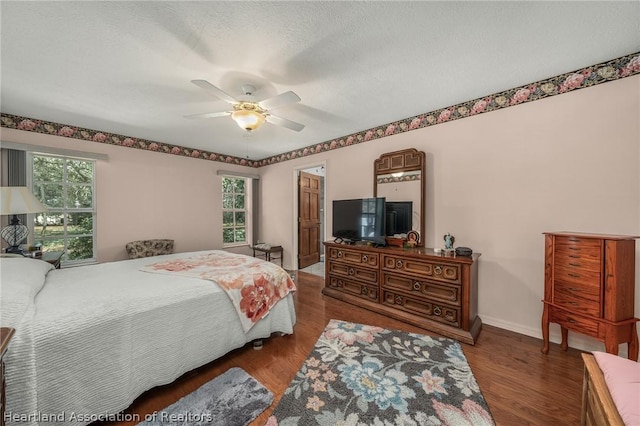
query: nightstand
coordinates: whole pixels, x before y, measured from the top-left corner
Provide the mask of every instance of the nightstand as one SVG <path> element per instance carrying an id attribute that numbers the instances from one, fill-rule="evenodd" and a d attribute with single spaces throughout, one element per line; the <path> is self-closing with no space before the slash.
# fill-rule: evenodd
<path id="1" fill-rule="evenodd" d="M 0 425 L 5 426 L 4 415 L 6 403 L 5 394 L 5 382 L 4 367 L 4 363 L 3 359 L 8 346 L 10 340 L 14 332 L 14 328 L 8 328 L 2 327 L 0 330 Z"/>
<path id="2" fill-rule="evenodd" d="M 41 258 L 40 259 L 49 263 L 53 265 L 56 269 L 60 269 L 61 265 L 61 261 L 63 256 L 65 252 L 63 251 L 46 251 L 48 252 L 43 252 L 43 254 Z"/>
<path id="3" fill-rule="evenodd" d="M 0 257 L 6 258 L 15 257 L 23 257 L 31 259 L 36 259 L 45 261 L 53 265 L 56 269 L 60 269 L 61 265 L 61 261 L 63 256 L 65 252 L 63 251 L 51 251 L 47 252 L 42 252 L 42 256 L 38 257 L 34 257 L 27 255 L 18 254 L 10 253 L 0 253 Z"/>

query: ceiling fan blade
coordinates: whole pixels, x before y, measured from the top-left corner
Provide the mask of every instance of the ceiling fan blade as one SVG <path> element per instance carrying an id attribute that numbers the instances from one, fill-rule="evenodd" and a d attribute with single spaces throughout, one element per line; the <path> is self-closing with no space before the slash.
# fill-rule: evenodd
<path id="1" fill-rule="evenodd" d="M 227 116 L 231 114 L 231 112 L 225 111 L 223 112 L 216 112 L 199 114 L 189 115 L 185 115 L 184 118 L 192 119 L 203 118 L 213 118 L 218 117 Z"/>
<path id="2" fill-rule="evenodd" d="M 301 100 L 299 96 L 292 91 L 288 91 L 273 97 L 258 102 L 258 104 L 262 109 L 268 110 L 278 108 L 287 105 L 299 102 Z"/>
<path id="3" fill-rule="evenodd" d="M 205 90 L 217 97 L 231 104 L 237 104 L 238 100 L 233 97 L 205 80 L 191 80 L 192 83 Z"/>
<path id="4" fill-rule="evenodd" d="M 280 117 L 271 115 L 267 115 L 266 121 L 273 124 L 285 127 L 298 132 L 304 129 L 305 125 Z"/>

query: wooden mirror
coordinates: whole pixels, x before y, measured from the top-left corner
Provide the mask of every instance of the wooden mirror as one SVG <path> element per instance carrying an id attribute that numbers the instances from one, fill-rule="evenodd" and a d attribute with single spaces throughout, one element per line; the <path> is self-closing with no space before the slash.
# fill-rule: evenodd
<path id="1" fill-rule="evenodd" d="M 387 203 L 392 203 L 401 209 L 407 206 L 407 202 L 411 202 L 412 229 L 419 232 L 419 238 L 418 246 L 424 247 L 425 233 L 425 199 L 426 187 L 425 152 L 414 149 L 407 149 L 383 154 L 374 161 L 374 197 L 385 197 Z"/>

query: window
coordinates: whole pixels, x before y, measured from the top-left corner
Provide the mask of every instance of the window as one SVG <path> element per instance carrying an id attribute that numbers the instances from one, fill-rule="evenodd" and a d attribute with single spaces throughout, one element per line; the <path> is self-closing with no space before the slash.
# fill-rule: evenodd
<path id="1" fill-rule="evenodd" d="M 248 208 L 249 201 L 248 193 L 249 187 L 247 178 L 222 176 L 222 186 L 223 244 L 227 246 L 234 245 L 242 245 L 247 244 L 249 239 L 248 224 L 249 213 Z"/>
<path id="2" fill-rule="evenodd" d="M 94 183 L 95 161 L 83 159 L 39 154 L 32 154 L 32 184 L 33 192 L 40 201 L 48 207 L 48 211 L 34 216 L 34 231 L 35 243 L 41 243 L 45 251 L 65 251 L 64 261 L 68 264 L 95 261 L 95 220 L 96 216 Z"/>

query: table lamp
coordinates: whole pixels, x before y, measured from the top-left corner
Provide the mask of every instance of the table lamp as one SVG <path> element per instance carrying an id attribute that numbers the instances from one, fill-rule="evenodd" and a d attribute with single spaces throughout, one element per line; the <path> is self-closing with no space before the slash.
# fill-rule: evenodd
<path id="1" fill-rule="evenodd" d="M 13 186 L 15 187 L 0 187 L 0 215 L 13 215 L 9 224 L 0 231 L 0 235 L 9 245 L 6 249 L 6 253 L 22 253 L 19 247 L 21 243 L 25 240 L 29 233 L 28 227 L 21 223 L 17 215 L 22 214 L 37 213 L 46 211 L 47 209 L 34 195 L 27 187 Z"/>

